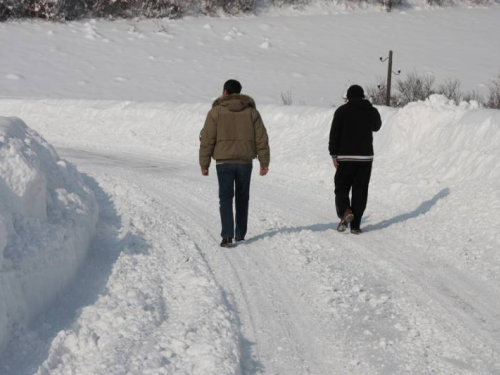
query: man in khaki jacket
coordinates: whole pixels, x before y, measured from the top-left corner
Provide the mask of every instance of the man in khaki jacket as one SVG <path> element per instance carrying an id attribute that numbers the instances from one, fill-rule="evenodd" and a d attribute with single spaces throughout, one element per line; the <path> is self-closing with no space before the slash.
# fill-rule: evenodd
<path id="1" fill-rule="evenodd" d="M 252 168 L 252 160 L 258 157 L 260 164 L 260 176 L 266 176 L 270 161 L 270 151 L 267 132 L 260 115 L 256 108 L 254 100 L 249 96 L 241 94 L 242 85 L 237 80 L 229 80 L 224 84 L 223 95 L 214 102 L 200 135 L 200 141 L 199 160 L 203 177 L 208 175 L 212 157 L 216 162 L 216 167 L 219 185 L 220 214 L 222 225 L 222 238 L 221 247 L 231 246 L 233 239 L 237 242 L 244 241 L 247 229 L 250 184 Z M 233 216 L 233 200 L 235 196 L 236 221 Z"/>

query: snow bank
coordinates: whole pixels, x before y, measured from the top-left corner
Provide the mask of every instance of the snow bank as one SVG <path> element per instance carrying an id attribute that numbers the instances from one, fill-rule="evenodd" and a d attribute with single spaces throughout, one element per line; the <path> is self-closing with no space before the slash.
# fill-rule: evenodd
<path id="1" fill-rule="evenodd" d="M 95 226 L 97 215 L 97 204 L 92 192 L 86 186 L 81 176 L 73 166 L 59 159 L 54 149 L 34 131 L 27 127 L 23 121 L 17 118 L 0 117 L 0 349 L 15 327 L 25 325 L 52 301 L 73 278 L 86 254 Z"/>
<path id="2" fill-rule="evenodd" d="M 386 119 L 383 132 L 377 139 L 378 151 L 386 163 L 391 159 L 397 169 L 411 173 L 415 171 L 430 171 L 442 181 L 453 180 L 463 180 L 472 181 L 480 179 L 484 183 L 497 184 L 500 178 L 500 165 L 498 161 L 500 154 L 500 111 L 481 109 L 475 103 L 469 104 L 464 102 L 458 106 L 451 101 L 440 95 L 433 95 L 424 102 L 412 103 L 398 111 L 391 111 L 385 110 Z"/>
<path id="3" fill-rule="evenodd" d="M 497 161 L 500 153 L 500 111 L 482 109 L 473 104 L 462 103 L 458 106 L 441 96 L 436 95 L 423 102 L 413 103 L 401 109 L 379 107 L 383 120 L 383 127 L 375 137 L 375 162 L 379 166 L 387 166 L 392 173 L 410 175 L 418 171 L 426 171 L 442 181 L 447 179 L 470 180 L 483 179 L 492 183 L 497 182 L 500 176 L 500 165 Z M 2 100 L 4 111 L 26 117 L 55 144 L 62 146 L 97 148 L 101 150 L 111 148 L 125 151 L 161 155 L 173 159 L 181 159 L 197 163 L 198 153 L 198 136 L 209 108 L 208 104 L 143 103 L 94 101 L 28 101 Z M 271 167 L 276 176 L 317 181 L 321 183 L 330 182 L 332 177 L 331 162 L 327 149 L 329 130 L 335 108 L 296 106 L 269 106 L 258 106 L 270 134 L 272 157 Z"/>

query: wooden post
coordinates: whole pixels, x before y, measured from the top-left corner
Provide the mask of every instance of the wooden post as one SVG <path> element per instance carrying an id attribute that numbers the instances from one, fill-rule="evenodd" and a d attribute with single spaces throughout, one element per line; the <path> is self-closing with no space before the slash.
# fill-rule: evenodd
<path id="1" fill-rule="evenodd" d="M 391 50 L 390 49 L 389 54 L 388 68 L 387 83 L 386 101 L 386 105 L 389 106 L 390 106 L 391 96 L 391 89 L 392 73 L 392 69 L 393 51 Z"/>

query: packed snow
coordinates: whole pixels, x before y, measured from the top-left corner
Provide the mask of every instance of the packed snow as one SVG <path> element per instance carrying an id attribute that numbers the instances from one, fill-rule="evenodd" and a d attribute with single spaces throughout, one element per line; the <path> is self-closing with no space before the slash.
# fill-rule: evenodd
<path id="1" fill-rule="evenodd" d="M 0 117 L 0 287 L 0 347 L 4 348 L 7 340 L 19 326 L 24 326 L 50 305 L 67 287 L 73 281 L 86 256 L 95 227 L 98 210 L 94 195 L 73 165 L 59 159 L 55 150 L 35 132 L 26 126 L 20 119 Z"/>
<path id="2" fill-rule="evenodd" d="M 333 189 L 334 168 L 326 147 L 334 109 L 349 83 L 370 84 L 384 67 L 377 58 L 390 48 L 396 49 L 396 68 L 431 72 L 438 78 L 459 77 L 467 88 L 481 88 L 498 73 L 499 5 L 487 9 L 409 10 L 404 12 L 258 17 L 166 21 L 162 32 L 153 21 L 90 21 L 61 24 L 22 22 L 0 24 L 0 44 L 6 57 L 0 69 L 0 78 L 4 77 L 0 113 L 0 122 L 0 250 L 0 375 L 244 374 L 500 374 L 500 165 L 500 111 L 482 109 L 475 102 L 457 104 L 437 95 L 399 109 L 380 107 L 384 126 L 375 136 L 375 158 L 369 201 L 361 236 L 337 233 Z M 198 164 L 198 136 L 212 101 L 226 78 L 241 78 L 245 92 L 254 96 L 270 135 L 272 159 L 268 177 L 252 176 L 248 241 L 230 249 L 221 249 L 216 177 L 212 167 L 208 178 L 201 176 Z M 281 106 L 280 91 L 292 90 L 295 105 Z"/>
<path id="3" fill-rule="evenodd" d="M 248 373 L 334 373 L 343 369 L 348 373 L 492 373 L 499 372 L 498 293 L 500 261 L 498 249 L 499 168 L 493 157 L 498 154 L 500 113 L 464 103 L 458 106 L 440 96 L 396 110 L 380 107 L 385 124 L 376 138 L 376 158 L 369 213 L 363 224 L 367 232 L 360 238 L 338 235 L 333 228 L 332 169 L 325 147 L 333 108 L 260 106 L 273 146 L 273 176 L 254 180 L 250 240 L 241 247 L 221 252 L 218 247 L 216 178 L 198 178 L 197 137 L 209 106 L 181 104 L 19 100 L 1 101 L 4 112 L 21 114 L 82 169 L 90 172 L 113 198 L 113 205 L 100 221 L 108 226 L 94 246 L 94 256 L 109 258 L 107 285 L 95 298 L 68 327 L 54 333 L 45 360 L 40 356 L 38 374 L 57 374 L 65 371 L 116 374 L 128 372 L 215 374 Z M 96 263 L 82 275 L 82 281 L 94 278 Z M 42 349 L 20 340 L 13 348 L 28 346 L 33 353 Z M 275 342 L 276 330 L 286 332 L 287 340 Z M 17 371 L 21 360 L 17 354 L 9 365 Z M 49 335 L 36 327 L 29 337 Z M 470 206 L 478 213 L 479 220 L 471 220 Z M 108 216 L 122 218 L 111 224 Z M 96 254 L 106 248 L 112 255 Z"/>

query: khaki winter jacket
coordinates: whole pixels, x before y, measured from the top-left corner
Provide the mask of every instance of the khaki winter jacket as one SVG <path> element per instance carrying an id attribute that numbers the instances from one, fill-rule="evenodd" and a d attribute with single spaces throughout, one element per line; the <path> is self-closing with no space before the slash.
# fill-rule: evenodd
<path id="1" fill-rule="evenodd" d="M 234 94 L 217 98 L 207 116 L 206 121 L 200 135 L 199 163 L 202 168 L 209 168 L 212 156 L 218 162 L 244 163 L 251 164 L 253 159 L 257 157 L 262 167 L 268 167 L 270 160 L 270 151 L 267 132 L 260 115 L 256 108 L 254 100 L 248 96 L 240 94 Z"/>

